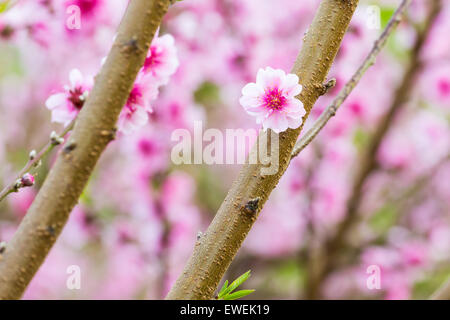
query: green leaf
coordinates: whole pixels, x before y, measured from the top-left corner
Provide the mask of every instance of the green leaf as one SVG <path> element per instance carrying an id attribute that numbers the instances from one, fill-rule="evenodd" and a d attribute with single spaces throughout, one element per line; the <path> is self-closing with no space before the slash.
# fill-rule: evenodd
<path id="1" fill-rule="evenodd" d="M 228 286 L 228 280 L 226 280 L 223 285 L 219 292 L 218 296 L 220 299 L 223 295 Z"/>
<path id="2" fill-rule="evenodd" d="M 241 298 L 250 294 L 256 290 L 251 289 L 249 290 L 243 290 L 237 291 L 226 296 L 223 300 L 235 300 Z"/>
<path id="3" fill-rule="evenodd" d="M 381 28 L 384 29 L 387 25 L 389 22 L 389 21 L 395 12 L 395 8 L 393 7 L 382 7 L 380 10 Z"/>
<path id="4" fill-rule="evenodd" d="M 229 286 L 227 290 L 228 292 L 229 293 L 233 291 L 237 288 L 243 283 L 250 277 L 250 274 L 251 270 L 248 271 L 239 277 Z"/>
<path id="5" fill-rule="evenodd" d="M 232 282 L 230 286 L 228 286 L 228 280 L 226 280 L 224 284 L 220 290 L 218 295 L 216 296 L 220 300 L 231 300 L 238 299 L 238 298 L 249 294 L 255 290 L 243 290 L 236 292 L 232 293 L 236 289 L 246 281 L 250 276 L 251 269 L 245 273 Z"/>
<path id="6" fill-rule="evenodd" d="M 426 300 L 439 288 L 448 280 L 450 280 L 449 273 L 450 275 L 450 268 L 444 268 L 441 270 L 436 270 L 431 273 L 427 274 L 424 278 L 420 280 L 413 285 L 412 298 L 415 299 Z"/>
<path id="7" fill-rule="evenodd" d="M 397 208 L 391 204 L 387 204 L 376 212 L 370 219 L 369 222 L 370 226 L 376 231 L 380 233 L 383 233 L 390 229 L 395 223 L 398 215 Z"/>
<path id="8" fill-rule="evenodd" d="M 9 0 L 8 1 L 4 1 L 0 2 L 0 13 L 1 13 L 7 10 L 9 6 Z"/>
<path id="9" fill-rule="evenodd" d="M 216 83 L 210 81 L 206 81 L 199 85 L 199 87 L 193 92 L 195 102 L 206 106 L 210 106 L 215 104 L 219 102 L 220 100 L 220 89 Z"/>
<path id="10" fill-rule="evenodd" d="M 361 128 L 357 128 L 354 133 L 353 139 L 353 143 L 356 147 L 358 150 L 362 150 L 366 145 L 369 140 L 370 136 L 366 131 Z"/>

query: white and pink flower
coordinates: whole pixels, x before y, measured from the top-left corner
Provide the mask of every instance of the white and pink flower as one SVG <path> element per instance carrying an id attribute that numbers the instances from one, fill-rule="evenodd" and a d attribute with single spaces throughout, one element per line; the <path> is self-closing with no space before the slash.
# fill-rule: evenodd
<path id="1" fill-rule="evenodd" d="M 62 123 L 66 126 L 76 117 L 83 106 L 86 100 L 91 86 L 89 82 L 84 79 L 81 73 L 78 69 L 73 69 L 70 73 L 70 86 L 64 86 L 64 92 L 57 93 L 50 96 L 45 103 L 47 108 L 52 111 L 52 122 Z"/>
<path id="2" fill-rule="evenodd" d="M 174 74 L 178 67 L 179 63 L 174 43 L 174 39 L 171 35 L 167 34 L 161 37 L 155 37 L 152 43 L 143 67 L 139 73 L 133 88 L 126 104 L 120 115 L 118 127 L 121 132 L 127 135 L 136 131 L 148 123 L 149 117 L 148 113 L 153 111 L 150 103 L 157 98 L 159 87 L 168 83 L 170 77 Z"/>
<path id="3" fill-rule="evenodd" d="M 174 74 L 177 69 L 179 65 L 179 61 L 177 56 L 177 52 L 174 39 L 172 35 L 167 34 L 160 37 L 155 37 L 152 42 L 142 70 L 144 74 L 150 74 L 163 84 L 167 84 L 170 76 Z"/>
<path id="4" fill-rule="evenodd" d="M 286 74 L 282 69 L 273 69 L 268 67 L 265 69 L 260 69 L 257 74 L 256 83 L 248 83 L 242 90 L 242 95 L 240 103 L 249 115 L 256 116 L 256 123 L 262 123 L 264 130 L 271 129 L 277 133 L 287 130 L 289 128 L 296 128 L 300 126 L 302 122 L 302 118 L 305 113 L 302 102 L 295 97 L 302 91 L 302 87 L 299 83 L 299 79 L 297 75 L 293 74 Z"/>
<path id="5" fill-rule="evenodd" d="M 151 77 L 147 77 L 141 74 L 140 73 L 131 91 L 127 101 L 119 117 L 118 127 L 121 132 L 127 135 L 146 125 L 149 119 L 148 113 L 153 111 L 150 103 L 158 96 L 158 84 Z"/>

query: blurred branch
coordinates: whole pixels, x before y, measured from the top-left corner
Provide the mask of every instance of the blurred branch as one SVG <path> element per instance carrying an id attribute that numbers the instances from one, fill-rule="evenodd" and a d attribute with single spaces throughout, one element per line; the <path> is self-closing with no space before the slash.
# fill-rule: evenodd
<path id="1" fill-rule="evenodd" d="M 327 275 L 332 271 L 330 268 L 332 261 L 336 259 L 340 252 L 340 248 L 344 246 L 345 239 L 352 225 L 357 218 L 357 214 L 363 195 L 363 188 L 367 179 L 377 169 L 376 155 L 381 144 L 389 129 L 393 123 L 396 115 L 407 100 L 414 86 L 415 79 L 421 68 L 421 62 L 420 55 L 423 47 L 435 20 L 440 12 L 442 5 L 440 0 L 430 2 L 429 11 L 426 18 L 424 28 L 419 31 L 414 45 L 409 63 L 400 85 L 397 90 L 391 105 L 387 113 L 383 118 L 377 127 L 368 144 L 356 173 L 351 194 L 347 202 L 345 217 L 343 221 L 338 225 L 336 233 L 326 243 L 324 256 L 325 260 L 321 271 L 322 276 L 318 278 L 314 286 L 314 293 L 310 293 L 310 297 L 314 299 L 318 298 L 321 283 Z"/>
<path id="2" fill-rule="evenodd" d="M 391 198 L 387 204 L 389 206 L 396 206 L 397 212 L 393 224 L 398 224 L 405 215 L 410 210 L 428 197 L 423 191 L 430 192 L 429 183 L 436 177 L 443 166 L 447 164 L 450 159 L 450 153 L 435 164 L 435 165 L 418 177 L 416 178 L 414 182 L 410 183 L 406 189 L 401 191 L 397 196 Z M 354 240 L 355 246 L 350 245 L 346 250 L 346 254 L 352 258 L 350 262 L 348 258 L 345 262 L 339 261 L 339 264 L 336 260 L 330 262 L 329 270 L 334 270 L 348 264 L 355 263 L 365 247 L 369 245 L 385 243 L 387 234 L 381 234 L 367 241 L 361 240 Z"/>
<path id="3" fill-rule="evenodd" d="M 450 300 L 450 279 L 448 279 L 435 293 L 434 292 L 430 298 L 432 300 Z"/>
<path id="4" fill-rule="evenodd" d="M 152 39 L 160 23 L 170 4 L 170 0 L 135 0 L 130 2 L 118 30 L 116 38 L 107 59 L 100 72 L 96 77 L 94 86 L 84 106 L 79 114 L 72 133 L 25 217 L 3 253 L 0 263 L 0 299 L 16 299 L 21 297 L 25 289 L 49 252 L 63 228 L 71 211 L 76 204 L 100 156 L 110 141 L 114 139 L 116 122 L 130 92 L 138 72 L 142 66 Z"/>
<path id="5" fill-rule="evenodd" d="M 412 0 L 403 0 L 394 14 L 383 32 L 377 40 L 376 40 L 372 49 L 357 71 L 341 90 L 338 95 L 328 107 L 324 111 L 309 130 L 302 136 L 296 144 L 292 153 L 292 158 L 298 155 L 304 148 L 310 144 L 328 122 L 336 113 L 339 108 L 345 101 L 359 82 L 367 70 L 375 63 L 377 55 L 379 54 L 385 45 L 390 35 L 394 32 L 411 1 Z"/>
<path id="6" fill-rule="evenodd" d="M 37 155 L 31 155 L 27 163 L 18 174 L 14 180 L 4 187 L 4 188 L 0 193 L 0 202 L 6 198 L 9 194 L 14 192 L 18 192 L 16 184 L 17 180 L 24 176 L 24 174 L 28 173 L 34 168 L 38 167 L 42 159 L 48 155 L 56 146 L 63 142 L 57 141 L 51 136 L 48 142 L 40 151 L 35 154 Z M 75 120 L 73 120 L 57 137 L 63 138 L 68 132 L 72 130 L 75 122 Z"/>
<path id="7" fill-rule="evenodd" d="M 323 0 L 309 29 L 292 72 L 298 75 L 303 86 L 303 90 L 300 96 L 306 111 L 302 126 L 296 129 L 290 129 L 279 134 L 279 165 L 277 173 L 270 175 L 261 175 L 261 169 L 265 167 L 262 163 L 244 165 L 212 222 L 205 233 L 195 244 L 194 251 L 182 272 L 166 298 L 171 299 L 211 299 L 220 281 L 251 228 L 264 204 L 275 187 L 289 164 L 293 147 L 314 104 L 322 92 L 322 85 L 340 46 L 342 40 L 359 0 Z M 253 154 L 258 152 L 256 144 L 252 150 Z"/>
<path id="8" fill-rule="evenodd" d="M 314 204 L 317 194 L 312 186 L 312 183 L 319 168 L 322 162 L 323 154 L 322 145 L 316 142 L 316 143 L 312 145 L 314 152 L 314 159 L 308 169 L 305 179 L 305 186 L 310 186 L 305 190 L 308 201 L 308 206 L 305 213 L 305 218 L 307 222 L 307 226 L 305 234 L 308 235 L 302 240 L 305 244 L 305 248 L 299 251 L 299 265 L 305 264 L 306 268 L 306 273 L 308 278 L 305 281 L 305 286 L 307 286 L 311 283 L 315 283 L 309 279 L 316 277 L 317 264 L 320 264 L 322 260 L 321 256 L 322 252 L 319 233 L 317 232 L 314 218 L 315 214 L 315 209 Z M 303 299 L 304 293 L 310 291 L 302 286 L 299 290 L 299 294 L 298 298 L 299 300 Z"/>

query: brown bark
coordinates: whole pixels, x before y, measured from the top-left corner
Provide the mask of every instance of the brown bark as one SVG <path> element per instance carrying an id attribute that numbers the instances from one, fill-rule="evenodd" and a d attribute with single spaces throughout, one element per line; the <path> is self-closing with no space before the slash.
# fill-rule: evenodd
<path id="1" fill-rule="evenodd" d="M 212 222 L 203 236 L 197 241 L 193 253 L 180 276 L 165 299 L 208 299 L 212 298 L 220 280 L 224 274 L 251 228 L 268 197 L 289 165 L 292 151 L 303 126 L 294 130 L 290 129 L 279 134 L 279 170 L 275 175 L 261 176 L 262 164 L 248 164 L 244 165 Z M 303 88 L 300 98 L 307 112 L 304 118 L 303 124 L 307 118 L 315 102 L 323 91 L 323 83 L 340 46 L 342 40 L 359 0 L 323 0 L 304 40 L 304 44 L 291 72 L 298 75 Z M 253 147 L 252 152 L 258 152 Z M 249 206 L 255 210 L 248 210 Z"/>
<path id="2" fill-rule="evenodd" d="M 58 237 L 89 178 L 100 155 L 114 136 L 116 123 L 120 112 L 128 97 L 138 72 L 142 66 L 152 39 L 171 1 L 167 0 L 132 0 L 119 27 L 116 39 L 105 63 L 96 78 L 94 86 L 85 105 L 79 115 L 72 134 L 59 155 L 55 164 L 19 228 L 0 257 L 0 299 L 16 299 L 21 297 L 24 291 Z"/>

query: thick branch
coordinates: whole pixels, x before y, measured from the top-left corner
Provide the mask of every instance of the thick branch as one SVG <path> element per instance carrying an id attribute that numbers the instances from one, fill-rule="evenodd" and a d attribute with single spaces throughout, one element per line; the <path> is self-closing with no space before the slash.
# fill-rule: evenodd
<path id="1" fill-rule="evenodd" d="M 212 222 L 206 232 L 197 242 L 192 255 L 186 265 L 184 270 L 169 293 L 166 299 L 211 299 L 220 281 L 255 221 L 259 212 L 288 166 L 295 143 L 302 129 L 303 125 L 295 130 L 289 129 L 279 135 L 279 169 L 276 174 L 265 176 L 261 175 L 262 164 L 248 164 L 244 165 Z M 298 75 L 304 88 L 300 97 L 307 112 L 303 120 L 303 124 L 308 116 L 314 103 L 322 92 L 321 88 L 331 65 L 336 55 L 357 4 L 359 0 L 323 0 L 305 38 L 302 49 L 291 72 Z M 256 154 L 255 146 L 251 152 Z"/>
<path id="2" fill-rule="evenodd" d="M 0 299 L 13 299 L 20 298 L 28 284 L 44 260 L 59 235 L 89 178 L 100 155 L 114 136 L 116 123 L 120 112 L 128 97 L 138 72 L 143 63 L 152 39 L 171 0 L 132 0 L 119 27 L 115 42 L 101 71 L 96 77 L 94 86 L 85 105 L 79 115 L 72 134 L 59 156 L 54 166 L 24 219 L 4 252 L 0 261 Z"/>
<path id="3" fill-rule="evenodd" d="M 320 284 L 326 275 L 332 271 L 332 265 L 344 245 L 346 237 L 354 222 L 357 218 L 357 214 L 363 195 L 365 182 L 368 178 L 377 168 L 376 155 L 381 144 L 389 129 L 394 122 L 395 116 L 404 105 L 408 98 L 414 86 L 415 79 L 421 68 L 420 57 L 423 46 L 429 34 L 435 20 L 441 8 L 441 2 L 437 0 L 432 2 L 426 19 L 424 28 L 419 32 L 414 46 L 408 66 L 400 85 L 397 90 L 394 98 L 386 114 L 378 125 L 367 146 L 363 155 L 355 176 L 351 195 L 347 201 L 345 218 L 339 225 L 335 234 L 327 242 L 324 257 L 326 261 L 323 264 L 320 277 L 316 281 L 315 285 L 309 287 L 315 288 L 315 292 L 309 293 L 310 298 L 318 298 Z"/>

